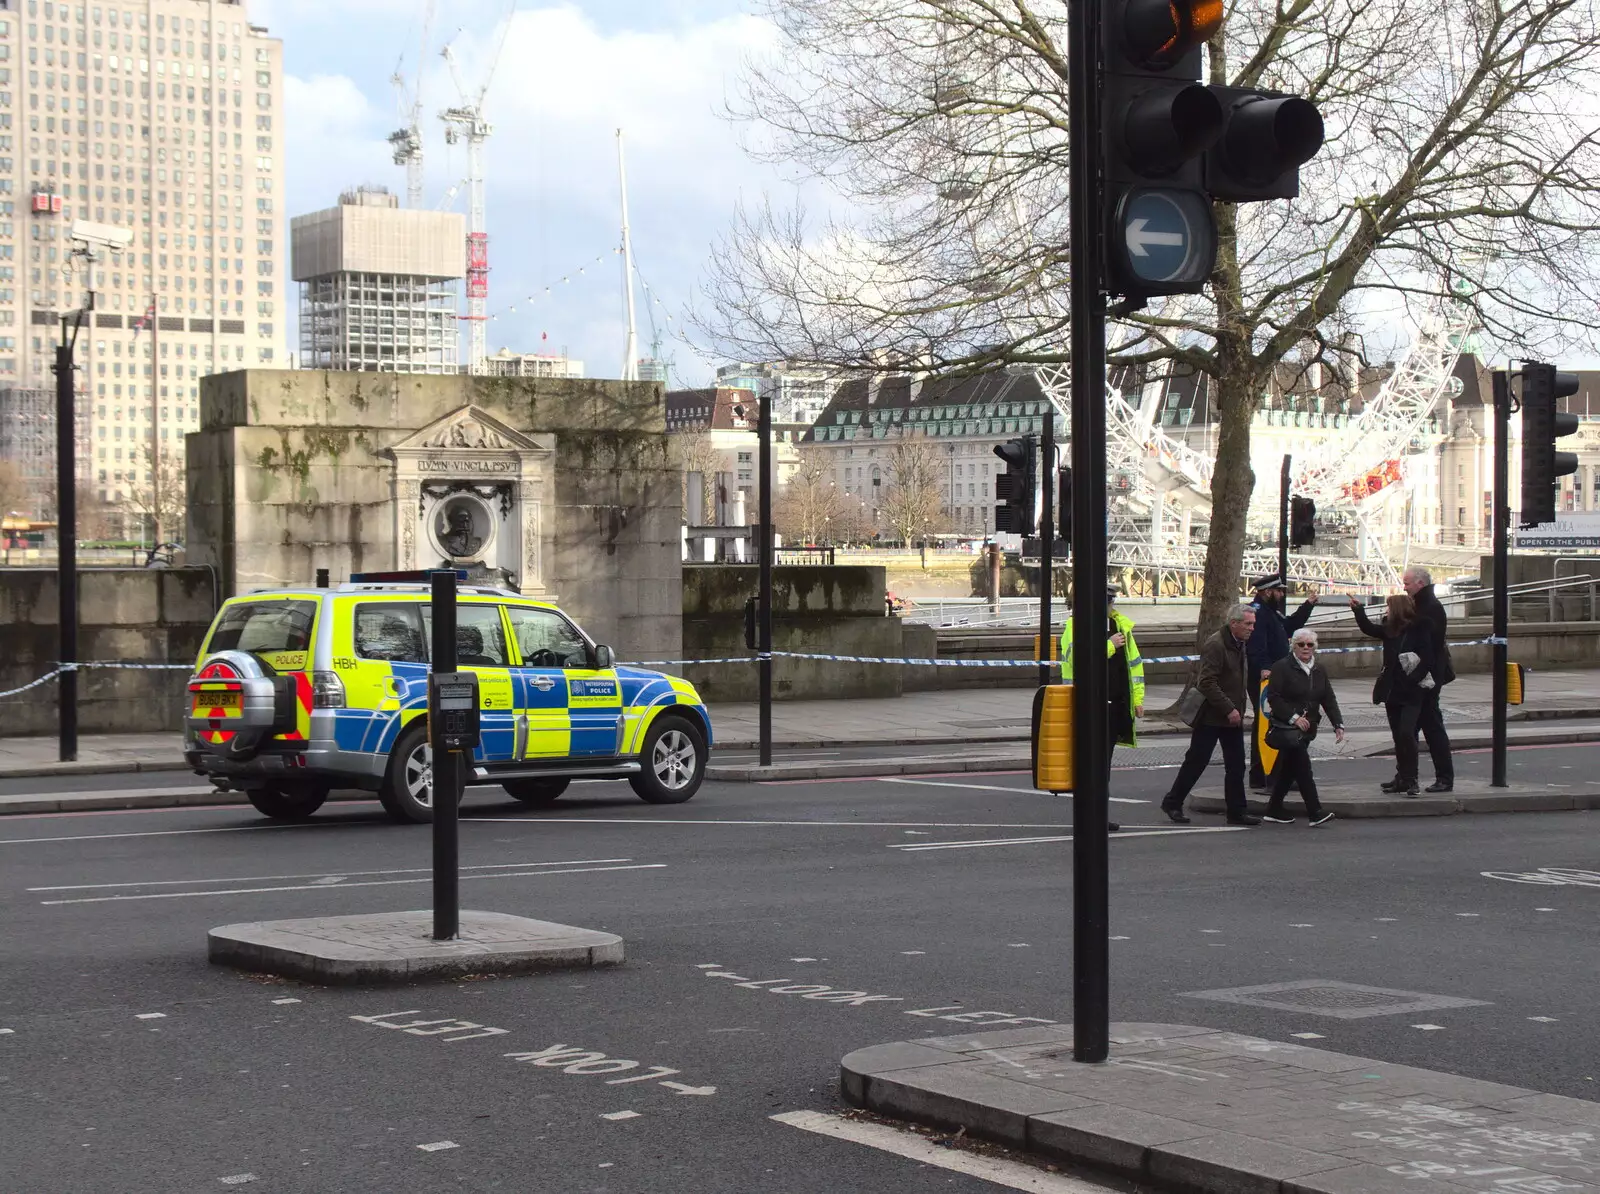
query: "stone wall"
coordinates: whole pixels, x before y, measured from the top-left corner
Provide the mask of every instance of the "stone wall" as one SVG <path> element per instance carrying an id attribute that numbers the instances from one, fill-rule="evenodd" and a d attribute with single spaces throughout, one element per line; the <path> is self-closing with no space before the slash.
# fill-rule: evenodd
<path id="1" fill-rule="evenodd" d="M 773 569 L 773 646 L 775 651 L 876 656 L 903 656 L 902 620 L 886 616 L 884 568 L 867 566 L 781 566 Z M 752 565 L 689 565 L 683 567 L 683 641 L 685 658 L 743 657 L 751 653 L 745 646 L 744 603 L 758 591 L 758 568 Z M 775 659 L 773 671 L 775 700 L 893 697 L 901 695 L 901 667 L 813 660 Z M 758 700 L 758 670 L 754 663 L 690 666 L 681 670 L 708 701 L 733 702 Z"/>
<path id="2" fill-rule="evenodd" d="M 385 451 L 458 410 L 473 406 L 519 432 L 554 441 L 553 474 L 543 518 L 543 587 L 597 639 L 613 645 L 622 657 L 678 657 L 681 652 L 681 482 L 668 456 L 661 384 L 580 379 L 545 379 L 250 370 L 205 378 L 201 392 L 201 430 L 188 436 L 188 561 L 217 565 L 225 594 L 276 585 L 310 583 L 317 568 L 328 568 L 336 584 L 353 572 L 393 569 L 397 560 L 395 464 Z"/>
<path id="3" fill-rule="evenodd" d="M 214 613 L 213 576 L 208 568 L 188 567 L 169 569 L 89 569 L 80 573 L 79 657 L 86 661 L 194 663 Z M 59 651 L 57 578 L 54 569 L 0 568 L 0 692 L 18 687 L 54 670 Z M 147 732 L 181 729 L 188 672 L 86 669 L 79 676 L 79 723 L 81 732 Z M 0 736 L 56 733 L 57 729 L 57 688 L 52 683 L 0 701 Z"/>

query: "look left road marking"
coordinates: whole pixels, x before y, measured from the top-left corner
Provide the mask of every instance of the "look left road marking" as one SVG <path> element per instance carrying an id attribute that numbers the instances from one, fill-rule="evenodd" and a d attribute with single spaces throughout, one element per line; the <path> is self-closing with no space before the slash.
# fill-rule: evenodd
<path id="1" fill-rule="evenodd" d="M 328 884 L 307 884 L 303 885 L 251 888 L 233 888 L 201 891 L 159 892 L 49 900 L 39 901 L 46 906 L 177 898 L 191 898 L 315 890 L 328 891 Z M 459 876 L 463 880 L 509 879 L 513 878 L 665 868 L 666 864 L 636 864 L 628 866 L 581 867 L 503 872 L 490 874 L 467 874 Z M 431 876 L 409 879 L 374 880 L 338 885 L 342 888 L 433 883 Z"/>
<path id="2" fill-rule="evenodd" d="M 977 1178 L 1005 1188 L 1037 1194 L 1107 1194 L 1107 1188 L 1075 1178 L 1045 1172 L 1015 1161 L 971 1154 L 944 1147 L 913 1133 L 879 1124 L 847 1119 L 834 1114 L 815 1111 L 792 1111 L 771 1116 L 772 1121 L 823 1136 L 863 1145 L 922 1164 Z"/>

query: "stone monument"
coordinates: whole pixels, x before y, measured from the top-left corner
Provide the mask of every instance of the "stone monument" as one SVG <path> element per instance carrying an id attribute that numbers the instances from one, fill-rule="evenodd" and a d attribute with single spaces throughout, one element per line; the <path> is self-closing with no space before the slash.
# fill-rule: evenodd
<path id="1" fill-rule="evenodd" d="M 668 453 L 662 385 L 651 382 L 309 371 L 249 370 L 205 378 L 201 386 L 202 430 L 187 436 L 188 562 L 215 567 L 223 596 L 258 588 L 311 584 L 317 569 L 328 568 L 336 584 L 355 572 L 464 568 L 472 579 L 556 600 L 623 659 L 672 659 L 681 657 L 681 481 Z"/>

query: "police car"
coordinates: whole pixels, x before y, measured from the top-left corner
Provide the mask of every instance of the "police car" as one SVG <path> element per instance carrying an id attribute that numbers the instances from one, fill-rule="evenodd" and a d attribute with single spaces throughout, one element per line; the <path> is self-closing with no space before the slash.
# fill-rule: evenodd
<path id="1" fill-rule="evenodd" d="M 373 790 L 396 821 L 425 822 L 432 817 L 432 753 L 426 730 L 426 696 L 431 636 L 429 590 L 423 583 L 356 579 L 336 588 L 281 589 L 231 598 L 218 610 L 189 683 L 184 758 L 221 788 L 242 789 L 259 812 L 283 820 L 303 819 L 316 811 L 335 787 Z M 659 672 L 615 664 L 611 648 L 596 644 L 554 605 L 495 588 L 462 586 L 457 599 L 458 668 L 476 673 L 480 695 L 481 741 L 465 771 L 468 785 L 499 785 L 523 804 L 544 805 L 558 798 L 575 778 L 625 778 L 647 803 L 672 804 L 690 800 L 702 782 L 712 737 L 708 712 L 691 683 Z"/>

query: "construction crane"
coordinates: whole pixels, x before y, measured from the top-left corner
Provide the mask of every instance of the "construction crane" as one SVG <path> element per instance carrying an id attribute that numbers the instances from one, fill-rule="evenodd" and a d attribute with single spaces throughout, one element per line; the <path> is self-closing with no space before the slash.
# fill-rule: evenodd
<path id="1" fill-rule="evenodd" d="M 484 144 L 494 129 L 483 116 L 483 105 L 499 61 L 516 7 L 516 0 L 512 0 L 493 55 L 480 87 L 473 95 L 463 85 L 452 48 L 447 43 L 441 52 L 447 63 L 461 101 L 458 106 L 445 109 L 439 116 L 446 126 L 446 142 L 453 145 L 465 139 L 468 152 L 467 182 L 469 197 L 466 280 L 467 286 L 467 313 L 463 317 L 469 324 L 468 372 L 475 375 L 486 372 L 487 345 L 488 237 L 486 228 Z"/>
<path id="2" fill-rule="evenodd" d="M 409 105 L 406 96 L 406 81 L 403 72 L 403 54 L 390 81 L 396 90 L 400 115 L 405 124 L 390 134 L 388 140 L 393 148 L 393 162 L 406 168 L 407 188 L 407 207 L 415 209 L 422 205 L 424 178 L 424 149 L 421 128 L 427 48 L 436 0 L 425 0 L 421 26 L 421 37 L 414 82 Z"/>

